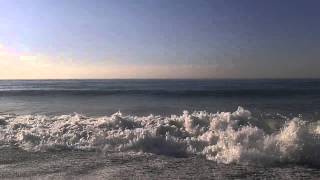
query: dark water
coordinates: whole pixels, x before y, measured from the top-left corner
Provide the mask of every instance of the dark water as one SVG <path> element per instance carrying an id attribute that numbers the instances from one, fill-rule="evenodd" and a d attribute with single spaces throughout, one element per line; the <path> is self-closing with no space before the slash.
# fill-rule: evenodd
<path id="1" fill-rule="evenodd" d="M 252 111 L 263 112 L 275 112 L 287 114 L 291 114 L 295 116 L 302 114 L 310 116 L 317 116 L 320 106 L 320 80 L 306 79 L 301 80 L 69 80 L 13 81 L 0 81 L 0 112 L 23 114 L 32 114 L 36 113 L 47 114 L 62 114 L 75 112 L 82 113 L 89 115 L 101 115 L 110 114 L 120 110 L 124 113 L 129 114 L 142 115 L 155 114 L 166 115 L 180 113 L 184 110 L 194 111 L 195 110 L 206 110 L 211 112 L 222 111 L 233 111 L 238 106 L 242 106 Z"/>
<path id="2" fill-rule="evenodd" d="M 122 122 L 115 124 L 108 130 L 92 125 L 97 120 L 72 116 L 63 116 L 66 122 L 60 122 L 56 119 L 51 123 L 39 116 L 24 117 L 18 115 L 32 115 L 43 114 L 47 120 L 54 115 L 64 115 L 76 112 L 91 117 L 110 115 L 120 110 L 125 115 L 140 116 L 146 116 L 150 114 L 161 115 L 161 120 L 172 114 L 181 115 L 183 111 L 234 112 L 239 105 L 250 111 L 257 120 L 268 122 L 263 124 L 279 124 L 280 128 L 284 122 L 294 117 L 299 117 L 309 122 L 315 122 L 319 120 L 320 100 L 320 80 L 314 79 L 293 79 L 289 80 L 56 80 L 0 81 L 0 178 L 19 179 L 166 179 L 320 179 L 319 160 L 310 158 L 308 154 L 320 159 L 320 155 L 315 148 L 320 147 L 320 136 L 312 137 L 297 133 L 299 137 L 288 135 L 285 140 L 279 142 L 291 143 L 298 139 L 297 145 L 305 149 L 297 152 L 297 156 L 302 153 L 302 157 L 295 157 L 295 152 L 286 152 L 293 160 L 274 163 L 268 165 L 261 162 L 249 163 L 233 163 L 227 164 L 208 160 L 205 156 L 194 154 L 178 157 L 166 152 L 176 152 L 177 145 L 167 144 L 166 136 L 161 131 L 170 131 L 170 129 L 161 129 L 162 125 L 156 126 L 139 125 L 133 128 Z M 130 133 L 139 133 L 142 126 L 145 131 L 155 131 L 161 133 L 146 141 L 140 139 L 142 144 L 137 146 L 133 151 L 107 151 L 97 148 L 88 135 L 83 136 L 84 132 L 91 135 L 107 137 L 108 131 L 112 132 L 111 136 L 127 132 L 129 126 Z M 47 144 L 62 140 L 59 136 L 63 136 L 65 148 L 35 151 L 28 147 L 40 147 L 42 137 Z M 94 147 L 88 151 L 75 148 L 70 149 L 70 143 L 84 142 Z M 175 137 L 187 143 L 186 136 L 200 139 L 200 135 L 181 134 L 184 130 L 179 129 L 174 126 L 178 132 Z M 265 128 L 258 126 L 263 132 L 276 134 L 271 137 L 277 140 L 279 128 Z M 243 147 L 260 146 L 254 139 L 250 139 L 249 145 L 244 141 Z M 238 131 L 239 127 L 234 130 L 234 136 L 243 137 Z M 306 140 L 310 140 L 309 146 L 304 146 Z M 271 155 L 278 156 L 276 149 Z M 253 132 L 247 131 L 248 137 Z M 320 124 L 314 123 L 310 125 L 316 126 Z M 265 141 L 263 136 L 259 139 Z M 235 148 L 230 145 L 229 149 Z"/>

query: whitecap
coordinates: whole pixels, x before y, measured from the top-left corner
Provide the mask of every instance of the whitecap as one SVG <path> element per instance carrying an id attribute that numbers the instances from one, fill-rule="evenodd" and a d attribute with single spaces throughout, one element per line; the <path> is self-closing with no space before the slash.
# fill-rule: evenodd
<path id="1" fill-rule="evenodd" d="M 284 163 L 302 163 L 320 165 L 320 154 L 318 150 L 320 146 L 320 122 L 314 122 L 310 123 L 299 118 L 295 118 L 286 122 L 280 130 L 275 130 L 271 133 L 266 133 L 266 129 L 261 126 L 263 120 L 252 117 L 252 112 L 240 107 L 234 112 L 225 112 L 209 113 L 205 111 L 199 111 L 191 113 L 184 111 L 182 115 L 173 115 L 169 117 L 151 115 L 146 117 L 126 116 L 119 112 L 110 116 L 96 117 L 89 117 L 78 114 L 56 116 L 34 115 L 0 115 L 0 144 L 11 144 L 28 151 L 42 151 L 68 149 L 76 149 L 87 150 L 98 149 L 104 151 L 117 151 L 122 152 L 133 151 L 160 154 L 170 156 L 186 156 L 192 154 L 204 156 L 209 160 L 221 163 L 257 163 L 270 164 L 279 162 Z"/>

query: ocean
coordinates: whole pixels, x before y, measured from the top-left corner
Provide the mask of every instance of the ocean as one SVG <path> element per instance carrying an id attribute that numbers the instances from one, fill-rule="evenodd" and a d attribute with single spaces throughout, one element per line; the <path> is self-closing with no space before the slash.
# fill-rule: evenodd
<path id="1" fill-rule="evenodd" d="M 120 79 L 118 80 L 0 80 L 0 178 L 7 179 L 178 179 L 320 179 L 320 79 L 264 79 L 256 80 L 242 79 L 208 80 L 142 80 Z"/>

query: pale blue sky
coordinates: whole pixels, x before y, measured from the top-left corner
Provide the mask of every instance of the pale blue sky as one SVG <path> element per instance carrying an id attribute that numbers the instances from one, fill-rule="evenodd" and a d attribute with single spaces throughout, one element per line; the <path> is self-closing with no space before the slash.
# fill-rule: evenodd
<path id="1" fill-rule="evenodd" d="M 319 1 L 313 0 L 306 1 L 294 0 L 265 0 L 261 1 L 247 0 L 240 1 L 236 0 L 198 0 L 97 0 L 93 1 L 83 0 L 67 0 L 63 1 L 45 0 L 0 0 L 0 44 L 8 49 L 27 54 L 41 54 L 52 58 L 56 57 L 71 58 L 75 62 L 91 64 L 109 64 L 127 66 L 168 66 L 172 65 L 177 66 L 212 66 L 217 67 L 225 73 L 205 73 L 207 78 L 240 77 L 258 78 L 269 77 L 320 77 L 318 70 L 320 63 L 319 57 L 320 37 L 320 20 Z"/>

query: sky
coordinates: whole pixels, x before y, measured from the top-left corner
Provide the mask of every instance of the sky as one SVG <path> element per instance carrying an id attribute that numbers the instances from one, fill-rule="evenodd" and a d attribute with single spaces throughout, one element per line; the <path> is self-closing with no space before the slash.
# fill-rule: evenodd
<path id="1" fill-rule="evenodd" d="M 263 0 L 259 1 L 251 0 L 100 0 L 66 0 L 62 1 L 48 0 L 0 0 L 0 79 L 48 79 L 135 78 L 320 78 L 320 10 L 320 1 L 316 0 Z"/>

